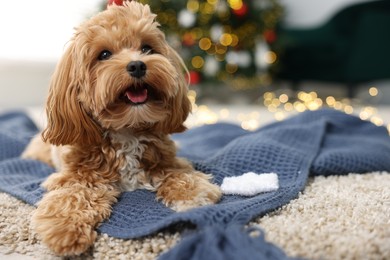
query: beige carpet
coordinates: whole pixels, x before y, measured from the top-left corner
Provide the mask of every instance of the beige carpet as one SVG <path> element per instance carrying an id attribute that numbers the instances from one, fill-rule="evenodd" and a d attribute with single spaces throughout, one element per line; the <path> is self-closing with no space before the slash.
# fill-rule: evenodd
<path id="1" fill-rule="evenodd" d="M 361 175 L 351 174 L 347 176 L 318 177 L 310 180 L 305 190 L 298 198 L 282 208 L 252 222 L 251 225 L 258 225 L 265 230 L 267 239 L 283 248 L 288 255 L 314 259 L 390 259 L 390 174 L 384 173 L 372 173 Z M 29 218 L 33 208 L 4 193 L 0 193 L 0 258 L 12 257 L 14 259 L 22 259 L 28 256 L 38 259 L 57 259 L 39 241 L 29 227 Z M 180 239 L 179 233 L 172 234 L 165 232 L 144 239 L 124 241 L 101 235 L 92 249 L 79 259 L 153 259 L 163 252 L 174 246 Z"/>

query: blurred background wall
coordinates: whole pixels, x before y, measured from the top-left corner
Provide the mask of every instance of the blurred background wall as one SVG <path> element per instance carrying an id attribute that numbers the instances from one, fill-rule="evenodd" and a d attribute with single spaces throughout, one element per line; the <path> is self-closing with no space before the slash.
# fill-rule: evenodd
<path id="1" fill-rule="evenodd" d="M 73 32 L 73 27 L 86 18 L 99 10 L 101 1 L 97 0 L 60 0 L 56 1 L 48 0 L 30 1 L 32 0 L 19 0 L 17 1 L 2 1 L 0 11 L 0 30 L 1 34 L 0 47 L 0 108 L 12 108 L 41 105 L 45 99 L 50 77 L 54 69 L 55 65 L 63 51 L 66 43 L 70 38 Z"/>

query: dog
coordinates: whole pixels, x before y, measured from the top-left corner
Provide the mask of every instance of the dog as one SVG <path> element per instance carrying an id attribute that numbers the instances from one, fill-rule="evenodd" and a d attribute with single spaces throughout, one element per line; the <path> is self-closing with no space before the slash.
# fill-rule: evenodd
<path id="1" fill-rule="evenodd" d="M 192 108 L 187 96 L 188 86 L 185 76 L 187 70 L 182 59 L 168 44 L 150 7 L 135 1 L 125 1 L 122 6 L 113 4 L 80 25 L 68 45 L 53 74 L 46 103 L 47 127 L 30 142 L 22 156 L 26 158 L 41 160 L 55 167 L 56 171 L 42 184 L 46 191 L 31 219 L 32 227 L 45 244 L 59 256 L 80 255 L 92 245 L 97 235 L 96 226 L 110 216 L 111 209 L 121 192 L 145 189 L 156 192 L 156 198 L 175 211 L 184 211 L 195 207 L 217 203 L 221 196 L 220 188 L 211 182 L 212 176 L 195 170 L 189 162 L 176 156 L 176 146 L 168 135 L 186 130 L 184 123 Z"/>

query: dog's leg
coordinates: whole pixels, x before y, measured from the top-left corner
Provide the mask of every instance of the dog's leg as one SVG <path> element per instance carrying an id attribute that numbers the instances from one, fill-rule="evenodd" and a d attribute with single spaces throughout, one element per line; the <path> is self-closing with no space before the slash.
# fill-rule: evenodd
<path id="1" fill-rule="evenodd" d="M 38 134 L 32 138 L 30 142 L 24 151 L 21 156 L 22 158 L 38 160 L 48 164 L 54 168 L 54 164 L 52 160 L 51 153 L 51 145 L 43 141 L 40 134 Z"/>
<path id="2" fill-rule="evenodd" d="M 112 169 L 109 166 L 99 167 L 100 171 L 105 169 L 105 172 L 98 172 L 93 169 L 86 172 L 87 165 L 81 165 L 79 171 L 69 172 L 62 172 L 53 174 L 45 181 L 43 185 L 48 191 L 43 197 L 34 213 L 32 217 L 32 227 L 38 234 L 44 243 L 57 254 L 62 255 L 79 255 L 88 249 L 93 243 L 97 235 L 95 229 L 104 219 L 108 218 L 111 212 L 111 208 L 120 192 L 117 186 L 118 176 L 110 173 Z"/>
<path id="3" fill-rule="evenodd" d="M 221 196 L 221 192 L 220 187 L 210 182 L 211 176 L 198 171 L 196 171 L 189 166 L 189 167 L 175 169 L 168 172 L 157 189 L 157 198 L 162 200 L 165 205 L 177 211 L 184 211 L 195 207 L 213 204 L 218 202 Z"/>
<path id="4" fill-rule="evenodd" d="M 44 184 L 49 190 L 39 203 L 32 218 L 32 227 L 40 236 L 45 244 L 56 253 L 60 255 L 79 255 L 88 249 L 94 242 L 97 234 L 95 230 L 96 226 L 110 215 L 111 211 L 111 205 L 116 202 L 116 198 L 119 194 L 118 189 L 112 185 L 106 184 L 102 184 L 94 186 L 74 180 L 68 179 L 71 174 L 57 173 L 49 178 Z"/>

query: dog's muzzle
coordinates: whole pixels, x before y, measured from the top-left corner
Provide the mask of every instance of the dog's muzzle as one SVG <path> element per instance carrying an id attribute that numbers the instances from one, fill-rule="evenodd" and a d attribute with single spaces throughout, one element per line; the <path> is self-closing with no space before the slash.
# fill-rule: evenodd
<path id="1" fill-rule="evenodd" d="M 128 72 L 132 77 L 139 78 L 143 77 L 146 73 L 147 68 L 145 63 L 139 60 L 135 61 L 131 61 L 127 66 L 127 70 Z"/>

